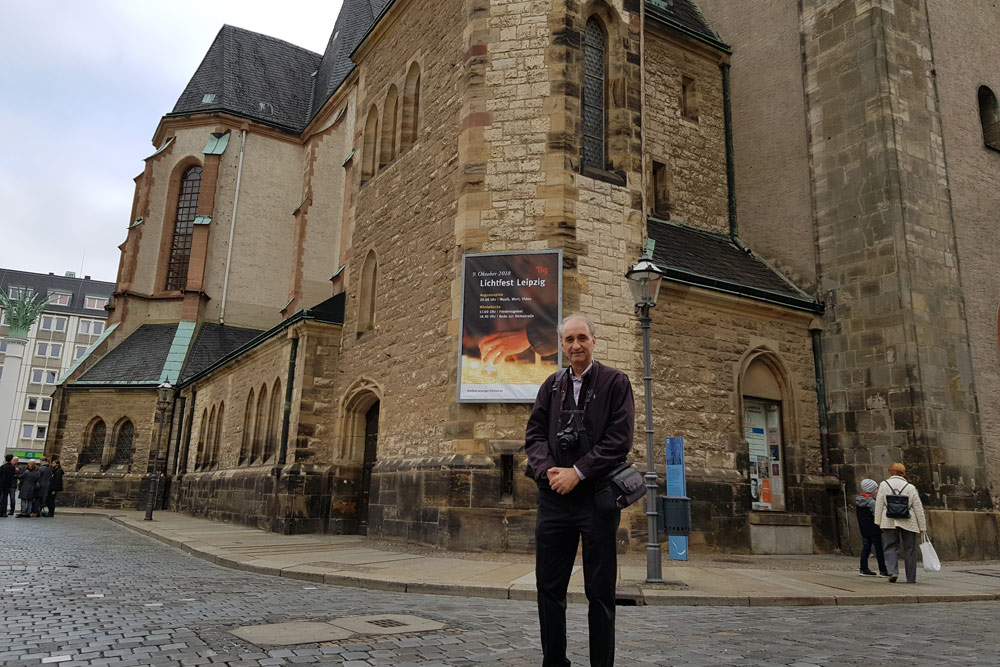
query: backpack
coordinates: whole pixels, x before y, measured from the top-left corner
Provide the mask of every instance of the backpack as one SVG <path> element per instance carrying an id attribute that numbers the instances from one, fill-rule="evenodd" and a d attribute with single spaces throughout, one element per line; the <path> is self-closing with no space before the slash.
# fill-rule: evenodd
<path id="1" fill-rule="evenodd" d="M 909 484 L 904 485 L 899 491 L 895 490 L 888 482 L 886 484 L 893 493 L 885 496 L 886 514 L 886 518 L 901 519 L 910 519 L 909 497 L 906 495 L 901 495 Z"/>

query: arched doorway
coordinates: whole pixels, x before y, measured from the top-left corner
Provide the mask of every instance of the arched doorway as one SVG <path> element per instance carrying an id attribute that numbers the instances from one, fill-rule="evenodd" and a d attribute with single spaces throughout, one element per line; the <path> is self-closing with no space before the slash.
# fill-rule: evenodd
<path id="1" fill-rule="evenodd" d="M 377 456 L 380 404 L 377 400 L 365 413 L 364 446 L 361 485 L 361 496 L 358 511 L 359 522 L 358 529 L 358 534 L 367 534 L 372 475 Z"/>

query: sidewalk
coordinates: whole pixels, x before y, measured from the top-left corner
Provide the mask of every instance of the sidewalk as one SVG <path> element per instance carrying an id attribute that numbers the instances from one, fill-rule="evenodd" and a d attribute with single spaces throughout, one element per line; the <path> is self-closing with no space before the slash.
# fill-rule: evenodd
<path id="1" fill-rule="evenodd" d="M 285 535 L 158 510 L 152 522 L 144 522 L 142 512 L 61 508 L 60 515 L 99 515 L 216 564 L 264 574 L 337 585 L 389 591 L 522 600 L 535 600 L 533 556 L 524 554 L 460 554 L 377 542 L 358 535 Z M 619 598 L 643 605 L 755 606 L 887 604 L 1000 600 L 1000 564 L 946 562 L 938 574 L 919 569 L 917 584 L 890 583 L 883 577 L 859 577 L 854 556 L 786 556 L 696 555 L 687 563 L 671 561 L 663 554 L 663 584 L 645 584 L 645 554 L 630 554 L 619 557 Z M 578 566 L 570 583 L 570 602 L 584 602 L 582 569 Z"/>

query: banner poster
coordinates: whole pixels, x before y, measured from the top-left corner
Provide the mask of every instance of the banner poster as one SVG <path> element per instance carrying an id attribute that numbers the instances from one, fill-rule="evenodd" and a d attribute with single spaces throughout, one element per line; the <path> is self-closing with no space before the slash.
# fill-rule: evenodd
<path id="1" fill-rule="evenodd" d="M 463 256 L 463 272 L 461 336 L 458 366 L 458 402 L 533 402 L 540 386 L 548 376 L 559 369 L 560 351 L 557 328 L 561 315 L 561 250 L 532 252 L 469 254 Z"/>

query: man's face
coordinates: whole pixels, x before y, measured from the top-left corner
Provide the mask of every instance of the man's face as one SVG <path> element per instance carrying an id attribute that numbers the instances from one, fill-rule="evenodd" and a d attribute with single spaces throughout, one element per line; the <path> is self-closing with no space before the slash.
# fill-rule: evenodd
<path id="1" fill-rule="evenodd" d="M 563 353 L 569 360 L 572 365 L 584 369 L 591 363 L 595 344 L 595 337 L 591 335 L 587 323 L 581 320 L 571 320 L 563 326 L 561 343 Z"/>

